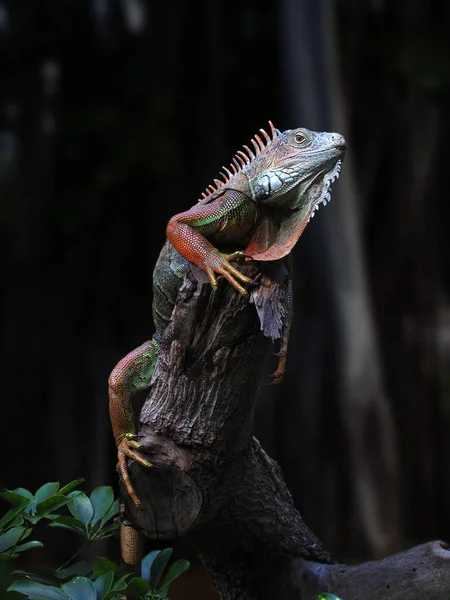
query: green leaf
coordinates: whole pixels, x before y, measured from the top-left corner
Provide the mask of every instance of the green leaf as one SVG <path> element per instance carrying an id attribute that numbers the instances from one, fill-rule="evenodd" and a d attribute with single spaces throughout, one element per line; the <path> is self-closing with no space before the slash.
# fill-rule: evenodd
<path id="1" fill-rule="evenodd" d="M 116 598 L 118 593 L 123 591 L 127 589 L 127 585 L 126 580 L 132 575 L 128 574 L 127 574 L 122 576 L 119 580 L 114 583 L 111 590 L 105 595 L 103 600 L 109 600 L 113 598 Z"/>
<path id="2" fill-rule="evenodd" d="M 24 499 L 27 499 L 27 503 L 25 505 L 29 504 L 34 498 L 32 494 L 27 490 L 23 488 L 18 488 L 15 490 L 6 490 L 0 493 L 0 497 L 14 505 L 19 504 L 24 504 Z"/>
<path id="3" fill-rule="evenodd" d="M 61 488 L 59 491 L 60 494 L 66 495 L 77 487 L 86 480 L 82 479 L 84 478 L 80 478 L 72 481 Z"/>
<path id="4" fill-rule="evenodd" d="M 52 523 L 48 526 L 69 530 L 82 535 L 86 535 L 86 533 L 84 530 L 80 530 L 68 525 L 61 523 L 55 522 L 57 523 Z"/>
<path id="5" fill-rule="evenodd" d="M 119 513 L 119 501 L 120 500 L 116 499 L 111 506 L 103 518 L 101 524 L 102 526 L 109 520 L 115 516 Z"/>
<path id="6" fill-rule="evenodd" d="M 37 504 L 56 494 L 59 488 L 59 482 L 49 482 L 40 487 L 37 491 L 35 495 L 35 500 Z"/>
<path id="7" fill-rule="evenodd" d="M 10 585 L 7 591 L 15 591 L 37 600 L 43 599 L 60 600 L 67 600 L 67 595 L 58 588 L 41 584 L 33 581 L 17 581 Z"/>
<path id="8" fill-rule="evenodd" d="M 21 552 L 32 549 L 37 548 L 41 548 L 45 546 L 42 542 L 35 540 L 18 545 L 14 552 Z"/>
<path id="9" fill-rule="evenodd" d="M 49 527 L 59 527 L 72 530 L 78 533 L 85 534 L 84 524 L 73 517 L 68 515 L 59 515 L 56 520 L 53 520 L 49 525 Z"/>
<path id="10" fill-rule="evenodd" d="M 29 528 L 26 528 L 24 533 L 22 537 L 21 538 L 21 542 L 27 538 L 29 537 L 33 530 L 33 528 L 31 527 L 27 527 Z"/>
<path id="11" fill-rule="evenodd" d="M 93 582 L 87 578 L 79 576 L 68 582 L 63 584 L 62 588 L 66 595 L 72 600 L 96 600 L 96 592 Z"/>
<path id="12" fill-rule="evenodd" d="M 36 506 L 36 511 L 37 515 L 41 518 L 45 516 L 49 513 L 71 502 L 71 500 L 65 496 L 60 494 L 56 494 L 40 502 Z"/>
<path id="13" fill-rule="evenodd" d="M 24 518 L 20 515 L 18 515 L 14 520 L 9 523 L 9 527 L 13 527 L 22 525 L 24 522 Z"/>
<path id="14" fill-rule="evenodd" d="M 41 517 L 37 516 L 33 516 L 29 514 L 25 514 L 25 512 L 24 511 L 23 515 L 26 520 L 33 525 L 35 525 L 40 521 Z M 23 510 L 26 511 L 27 511 L 29 507 L 27 507 Z"/>
<path id="15" fill-rule="evenodd" d="M 25 497 L 28 497 L 30 500 L 34 498 L 34 495 L 28 490 L 24 488 L 20 487 L 15 489 L 11 491 Z"/>
<path id="16" fill-rule="evenodd" d="M 80 576 L 84 576 L 89 574 L 92 570 L 89 564 L 85 561 L 79 561 L 68 567 L 63 569 L 59 569 L 54 572 L 54 575 L 59 579 L 66 579 L 75 575 Z"/>
<path id="17" fill-rule="evenodd" d="M 141 576 L 144 580 L 149 581 L 150 579 L 150 573 L 152 565 L 156 557 L 160 551 L 158 550 L 154 550 L 149 553 L 142 559 L 141 564 Z"/>
<path id="18" fill-rule="evenodd" d="M 143 579 L 139 577 L 133 577 L 129 582 L 126 589 L 127 595 L 138 596 L 144 596 L 149 590 L 149 584 Z"/>
<path id="19" fill-rule="evenodd" d="M 106 594 L 103 598 L 103 600 L 116 600 L 121 599 L 123 595 L 122 592 L 124 590 L 112 590 Z M 125 588 L 123 589 L 126 589 L 126 585 Z"/>
<path id="20" fill-rule="evenodd" d="M 113 571 L 107 571 L 101 575 L 94 581 L 94 585 L 97 593 L 98 600 L 102 600 L 105 595 L 110 591 L 114 579 L 114 575 Z"/>
<path id="21" fill-rule="evenodd" d="M 131 577 L 131 574 L 125 574 L 116 581 L 113 585 L 112 590 L 117 591 L 121 591 L 126 589 L 127 585 L 126 581 Z"/>
<path id="22" fill-rule="evenodd" d="M 29 499 L 21 496 L 19 501 L 11 508 L 10 508 L 0 520 L 0 530 L 4 528 L 7 524 L 13 521 L 16 517 L 21 512 L 23 508 L 29 504 Z"/>
<path id="23" fill-rule="evenodd" d="M 160 587 L 166 589 L 167 589 L 172 582 L 183 573 L 189 569 L 190 565 L 189 561 L 183 559 L 179 559 L 171 565 Z"/>
<path id="24" fill-rule="evenodd" d="M 122 595 L 123 590 L 112 590 L 106 594 L 103 598 L 103 600 L 117 600 L 122 598 L 123 594 Z M 125 583 L 125 588 L 123 589 L 126 589 L 126 585 Z"/>
<path id="25" fill-rule="evenodd" d="M 101 486 L 94 489 L 90 497 L 90 501 L 93 507 L 93 516 L 91 521 L 91 525 L 95 525 L 99 521 L 104 518 L 114 501 L 114 494 L 112 488 L 109 486 Z"/>
<path id="26" fill-rule="evenodd" d="M 5 532 L 4 534 L 0 535 L 0 552 L 4 552 L 6 550 L 13 547 L 25 534 L 26 528 L 22 526 L 13 527 Z"/>
<path id="27" fill-rule="evenodd" d="M 92 505 L 88 497 L 84 493 L 74 492 L 69 493 L 70 499 L 68 506 L 70 511 L 75 518 L 83 523 L 86 528 L 93 516 L 94 510 Z"/>
<path id="28" fill-rule="evenodd" d="M 120 524 L 118 523 L 113 523 L 113 524 L 107 527 L 102 528 L 97 531 L 93 537 L 96 540 L 106 539 L 112 537 L 120 528 Z"/>
<path id="29" fill-rule="evenodd" d="M 35 573 L 23 570 L 14 570 L 11 575 L 23 575 L 29 580 L 47 585 L 54 586 L 56 582 L 46 570 L 43 570 L 43 574 Z"/>
<path id="30" fill-rule="evenodd" d="M 14 550 L 9 550 L 11 551 L 4 553 L 0 553 L 0 560 L 1 560 L 5 561 L 14 560 L 20 557 L 20 554 L 13 551 Z"/>
<path id="31" fill-rule="evenodd" d="M 159 586 L 159 582 L 166 567 L 171 557 L 173 552 L 173 548 L 166 548 L 166 549 L 159 551 L 157 555 L 152 562 L 150 570 L 150 578 L 149 582 L 152 589 L 157 590 Z"/>
<path id="32" fill-rule="evenodd" d="M 123 576 L 123 572 L 119 566 L 115 563 L 105 558 L 100 557 L 94 560 L 93 567 L 94 576 L 98 577 L 111 570 L 117 578 Z"/>
<path id="33" fill-rule="evenodd" d="M 339 597 L 333 594 L 327 593 L 322 593 L 324 594 L 319 594 L 318 599 L 319 600 L 341 600 Z"/>

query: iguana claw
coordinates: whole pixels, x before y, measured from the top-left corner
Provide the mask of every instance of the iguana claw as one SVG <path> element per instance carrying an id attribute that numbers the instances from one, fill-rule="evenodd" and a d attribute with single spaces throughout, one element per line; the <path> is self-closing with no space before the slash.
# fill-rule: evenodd
<path id="1" fill-rule="evenodd" d="M 261 277 L 261 273 L 258 273 L 248 286 L 251 288 L 256 288 L 260 286 L 260 281 L 259 281 Z"/>
<path id="2" fill-rule="evenodd" d="M 284 370 L 280 370 L 278 369 L 270 376 L 272 380 L 271 383 L 271 385 L 277 385 L 282 382 L 285 372 Z"/>
<path id="3" fill-rule="evenodd" d="M 236 251 L 230 254 L 225 254 L 223 255 L 229 262 L 239 261 L 248 257 L 243 251 Z"/>
<path id="4" fill-rule="evenodd" d="M 276 371 L 270 376 L 272 380 L 271 384 L 274 385 L 280 384 L 285 374 L 286 366 L 286 350 L 281 350 L 274 354 L 279 357 L 278 365 Z"/>
<path id="5" fill-rule="evenodd" d="M 145 467 L 153 467 L 152 463 L 148 461 L 136 452 L 136 450 L 141 450 L 143 446 L 136 439 L 136 435 L 132 433 L 126 433 L 122 438 L 118 444 L 118 468 L 128 494 L 136 507 L 140 507 L 141 503 L 136 494 L 130 480 L 127 464 L 127 458 L 134 460 L 139 464 Z"/>
<path id="6" fill-rule="evenodd" d="M 240 251 L 229 254 L 224 254 L 218 251 L 209 253 L 203 260 L 201 267 L 207 274 L 213 289 L 217 289 L 217 282 L 216 275 L 222 275 L 241 295 L 245 296 L 249 295 L 247 291 L 241 284 L 251 284 L 252 280 L 230 264 L 230 261 L 234 261 L 238 258 L 242 258 L 244 253 Z"/>
<path id="7" fill-rule="evenodd" d="M 249 284 L 249 288 L 251 289 L 258 288 L 260 285 L 259 281 L 255 278 L 255 280 L 254 280 Z"/>

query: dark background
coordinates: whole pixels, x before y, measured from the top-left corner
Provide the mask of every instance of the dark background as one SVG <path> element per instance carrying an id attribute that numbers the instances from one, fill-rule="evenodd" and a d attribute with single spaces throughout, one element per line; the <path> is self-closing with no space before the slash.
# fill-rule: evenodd
<path id="1" fill-rule="evenodd" d="M 89 0 L 0 0 L 0 311 L 2 486 L 35 488 L 49 480 L 86 477 L 86 489 L 115 482 L 115 450 L 108 418 L 107 377 L 119 358 L 151 336 L 152 269 L 164 240 L 165 224 L 172 215 L 188 208 L 241 146 L 271 119 L 280 130 L 302 126 L 345 133 L 349 148 L 330 208 L 321 211 L 295 247 L 295 318 L 284 384 L 275 388 L 262 385 L 255 429 L 265 448 L 279 461 L 303 517 L 339 559 L 373 557 L 431 538 L 450 538 L 450 352 L 448 159 L 450 80 L 450 6 L 428 0 L 205 0 L 201 1 Z"/>

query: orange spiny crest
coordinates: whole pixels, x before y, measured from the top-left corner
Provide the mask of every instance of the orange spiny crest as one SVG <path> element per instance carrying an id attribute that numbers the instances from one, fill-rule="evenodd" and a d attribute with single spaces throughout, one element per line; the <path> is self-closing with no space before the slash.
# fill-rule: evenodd
<path id="1" fill-rule="evenodd" d="M 268 146 L 271 142 L 272 141 L 270 137 L 266 132 L 265 130 L 261 128 L 260 131 L 264 137 L 266 141 L 266 143 Z"/>
<path id="2" fill-rule="evenodd" d="M 260 148 L 256 141 L 252 138 L 251 141 L 252 145 L 253 144 L 255 150 L 255 154 L 257 157 L 260 153 Z"/>
<path id="3" fill-rule="evenodd" d="M 255 156 L 252 150 L 246 145 L 243 146 L 243 147 L 247 152 L 250 158 L 250 161 L 254 159 L 255 157 Z"/>
<path id="4" fill-rule="evenodd" d="M 269 125 L 271 130 L 272 136 L 272 140 L 279 136 L 279 134 L 278 129 L 277 131 L 275 127 L 274 129 L 273 123 L 269 120 Z"/>
<path id="5" fill-rule="evenodd" d="M 234 158 L 233 159 L 233 163 L 234 161 L 236 165 L 237 164 L 236 161 L 238 161 L 240 165 L 241 169 L 242 168 L 244 167 L 246 163 L 239 155 L 240 154 L 236 154 Z"/>
<path id="6" fill-rule="evenodd" d="M 243 152 L 244 151 L 239 150 L 237 154 L 243 158 L 248 165 L 250 163 L 250 159 L 248 155 Z"/>
<path id="7" fill-rule="evenodd" d="M 264 139 L 263 141 L 257 133 L 251 140 L 254 150 L 253 152 L 247 145 L 242 145 L 245 151 L 239 150 L 233 159 L 230 165 L 231 171 L 227 167 L 223 166 L 225 173 L 221 172 L 218 174 L 223 178 L 223 182 L 217 179 L 214 179 L 215 186 L 210 184 L 202 194 L 202 198 L 199 201 L 206 198 L 218 190 L 220 187 L 229 182 L 232 177 L 237 174 L 247 165 L 248 165 L 267 148 L 280 133 L 273 125 L 272 121 L 268 121 L 271 135 L 261 128 L 260 131 Z"/>
<path id="8" fill-rule="evenodd" d="M 261 151 L 263 151 L 265 148 L 265 146 L 263 142 L 260 137 L 256 134 L 255 137 L 259 145 Z"/>

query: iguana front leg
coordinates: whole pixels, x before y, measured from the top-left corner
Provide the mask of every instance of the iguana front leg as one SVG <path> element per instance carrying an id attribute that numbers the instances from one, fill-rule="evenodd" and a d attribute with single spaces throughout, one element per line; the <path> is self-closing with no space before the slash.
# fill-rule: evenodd
<path id="1" fill-rule="evenodd" d="M 223 198 L 208 204 L 199 204 L 187 211 L 174 216 L 169 221 L 166 232 L 168 240 L 181 255 L 207 273 L 213 289 L 217 287 L 216 274 L 224 276 L 235 289 L 244 296 L 249 294 L 242 284 L 249 284 L 253 281 L 230 264 L 230 261 L 245 257 L 244 253 L 239 251 L 231 254 L 221 253 L 205 236 L 212 237 L 216 234 L 220 234 L 224 239 L 236 240 L 240 239 L 244 240 L 246 234 L 251 231 L 254 223 L 255 209 L 249 200 L 241 194 L 232 190 L 226 193 Z"/>
<path id="2" fill-rule="evenodd" d="M 118 468 L 127 491 L 135 505 L 139 506 L 140 502 L 136 495 L 130 480 L 126 463 L 127 458 L 131 458 L 143 466 L 152 467 L 151 463 L 136 452 L 142 447 L 135 438 L 136 433 L 131 402 L 132 395 L 138 391 L 149 387 L 158 356 L 158 342 L 154 339 L 146 342 L 123 358 L 112 371 L 109 380 L 109 405 L 110 417 L 114 436 L 118 451 Z"/>

